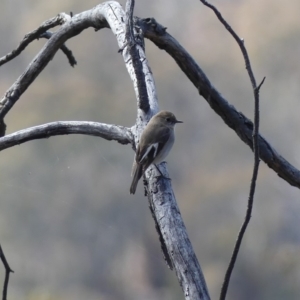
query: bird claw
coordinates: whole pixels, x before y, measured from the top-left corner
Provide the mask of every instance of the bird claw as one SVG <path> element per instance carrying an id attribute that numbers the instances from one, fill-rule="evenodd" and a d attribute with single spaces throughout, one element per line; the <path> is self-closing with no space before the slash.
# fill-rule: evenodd
<path id="1" fill-rule="evenodd" d="M 153 176 L 159 180 L 163 178 L 163 179 L 170 180 L 171 182 L 171 178 L 165 176 L 160 170 L 156 164 L 154 164 L 154 165 L 160 174 L 161 175 Z"/>
<path id="2" fill-rule="evenodd" d="M 158 175 L 153 177 L 156 178 L 158 180 L 163 179 L 170 180 L 171 182 L 172 179 L 163 175 Z"/>

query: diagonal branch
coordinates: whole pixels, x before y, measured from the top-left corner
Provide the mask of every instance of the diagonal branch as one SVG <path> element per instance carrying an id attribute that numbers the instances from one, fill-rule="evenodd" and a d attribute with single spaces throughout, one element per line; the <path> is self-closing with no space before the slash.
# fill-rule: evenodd
<path id="1" fill-rule="evenodd" d="M 123 50 L 127 50 L 133 67 L 136 80 L 137 100 L 138 108 L 142 110 L 146 115 L 149 111 L 151 116 L 151 114 L 148 95 L 143 69 L 143 65 L 139 55 L 139 47 L 142 47 L 141 52 L 144 52 L 144 39 L 143 35 L 138 35 L 137 31 L 138 27 L 134 28 L 133 17 L 134 8 L 135 2 L 134 0 L 127 0 L 126 5 L 125 12 L 126 16 L 125 23 L 125 37 L 127 44 Z M 153 218 L 155 223 L 155 227 L 158 234 L 162 252 L 164 256 L 166 262 L 169 268 L 173 271 L 173 264 L 171 259 L 166 245 L 160 229 L 158 221 L 154 212 L 153 203 L 149 202 L 149 207 Z M 136 146 L 138 143 L 139 135 L 137 133 L 136 138 Z M 139 33 L 142 33 L 141 29 Z"/>
<path id="2" fill-rule="evenodd" d="M 165 249 L 171 262 L 186 299 L 200 300 L 209 300 L 209 295 L 205 280 L 200 266 L 191 244 L 177 204 L 175 196 L 170 181 L 163 179 L 157 182 L 155 168 L 150 167 L 146 172 L 145 179 L 146 191 L 153 215 L 155 215 L 156 226 L 159 228 L 160 235 L 160 239 L 164 241 Z M 153 113 L 157 112 L 158 108 L 158 104 L 154 80 L 143 49 L 140 45 L 135 45 L 139 53 L 138 59 L 141 61 L 141 65 L 146 85 L 150 108 L 147 114 L 142 110 L 138 108 L 138 114 L 135 133 L 136 143 L 142 130 Z M 136 57 L 131 56 L 127 46 L 126 34 L 124 43 L 124 34 L 120 28 L 124 27 L 123 21 L 124 19 L 124 13 L 118 3 L 114 2 L 114 5 L 110 4 L 115 17 L 113 22 L 108 20 L 111 29 L 116 35 L 120 49 L 126 48 L 122 53 L 128 71 L 133 82 L 137 100 L 141 97 L 139 93 L 138 84 L 139 79 L 133 69 L 132 62 Z M 168 178 L 168 173 L 165 165 L 161 165 L 164 173 Z M 128 3 L 127 8 L 132 9 L 133 2 Z M 114 30 L 119 28 L 119 31 Z"/>
<path id="3" fill-rule="evenodd" d="M 122 126 L 115 125 L 102 123 L 83 121 L 59 121 L 45 124 L 33 127 L 18 131 L 0 138 L 0 151 L 20 144 L 24 143 L 28 141 L 37 139 L 48 138 L 52 136 L 72 134 L 81 134 L 100 137 L 109 140 L 114 140 L 122 144 L 133 144 L 133 137 L 130 129 Z"/>
<path id="4" fill-rule="evenodd" d="M 64 13 L 60 13 L 55 17 L 48 20 L 44 22 L 35 30 L 25 35 L 24 39 L 21 41 L 17 48 L 12 51 L 0 59 L 0 66 L 13 59 L 19 55 L 32 41 L 39 38 L 41 34 L 42 34 L 51 28 L 55 27 L 56 26 L 64 24 L 66 21 L 70 19 L 70 18 L 71 17 Z"/>
<path id="5" fill-rule="evenodd" d="M 198 90 L 200 95 L 204 97 L 211 107 L 223 120 L 230 128 L 234 130 L 239 137 L 243 141 L 253 150 L 253 141 L 252 137 L 253 129 L 253 123 L 243 114 L 235 109 L 213 86 L 200 67 L 186 50 L 171 35 L 166 32 L 166 28 L 159 24 L 152 18 L 148 18 L 137 21 L 144 30 L 145 37 L 149 39 L 161 49 L 165 50 L 176 62 L 181 69 L 186 75 Z M 260 134 L 258 140 L 260 152 L 259 155 L 262 160 L 282 178 L 291 185 L 300 188 L 300 171 L 291 164 L 276 151 L 269 143 L 266 139 L 265 140 Z"/>

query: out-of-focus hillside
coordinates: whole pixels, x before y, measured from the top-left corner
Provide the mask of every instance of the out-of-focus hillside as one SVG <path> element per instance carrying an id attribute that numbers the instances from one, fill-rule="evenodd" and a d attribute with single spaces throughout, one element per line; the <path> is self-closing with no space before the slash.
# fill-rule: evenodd
<path id="1" fill-rule="evenodd" d="M 130 176 L 133 152 L 129 147 L 87 136 L 65 136 L 30 142 L 1 152 L 0 159 L 1 176 L 0 243 L 14 272 L 9 287 L 9 299 L 82 299 L 125 300 L 141 299 L 154 300 L 183 299 L 174 274 L 167 270 L 161 254 L 158 239 L 141 183 L 135 196 L 129 196 Z M 217 298 L 237 233 L 245 214 L 252 168 L 252 153 L 210 108 L 168 55 L 146 41 L 146 52 L 156 81 L 160 108 L 173 111 L 185 123 L 177 127 L 177 140 L 168 160 L 173 186 L 191 239 L 207 280 L 212 299 Z M 5 119 L 9 132 L 56 120 L 90 120 L 131 126 L 135 122 L 136 103 L 132 86 L 114 37 L 108 29 L 94 32 L 91 28 L 67 42 L 79 64 L 73 69 L 60 51 L 26 92 Z M 296 166 L 300 166 L 299 118 L 300 74 L 300 1 L 290 0 L 288 5 L 278 0 L 224 0 L 214 2 L 239 35 L 245 39 L 257 80 L 268 77 L 261 90 L 261 132 L 282 155 Z M 240 253 L 229 291 L 229 299 L 299 299 L 300 261 L 300 192 L 286 183 L 261 162 L 253 216 Z M 253 99 L 250 85 L 239 48 L 210 10 L 197 1 L 166 1 L 136 1 L 136 15 L 143 17 L 155 17 L 191 53 L 213 83 L 232 105 L 252 119 Z M 15 48 L 26 33 L 34 29 L 44 21 L 63 11 L 77 13 L 97 5 L 97 1 L 58 1 L 2 0 L 0 14 L 0 57 Z M 2 95 L 22 72 L 46 41 L 40 40 L 33 43 L 16 59 L 0 68 L 0 91 Z M 0 266 L 0 283 L 4 277 L 4 271 Z"/>

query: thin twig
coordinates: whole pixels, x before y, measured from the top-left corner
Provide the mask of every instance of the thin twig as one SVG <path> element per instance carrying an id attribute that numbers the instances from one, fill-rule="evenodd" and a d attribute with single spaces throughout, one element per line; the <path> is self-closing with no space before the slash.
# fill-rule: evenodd
<path id="1" fill-rule="evenodd" d="M 11 271 L 12 273 L 14 272 L 10 267 L 7 261 L 1 246 L 0 244 L 0 258 L 4 266 L 5 270 L 5 277 L 3 287 L 2 300 L 6 300 L 7 298 L 7 292 L 9 280 L 9 278 Z"/>
<path id="2" fill-rule="evenodd" d="M 243 55 L 247 71 L 252 85 L 254 96 L 254 123 L 252 137 L 253 141 L 254 163 L 249 195 L 247 209 L 245 219 L 239 232 L 238 236 L 227 271 L 226 272 L 220 295 L 220 300 L 224 300 L 226 297 L 231 275 L 238 255 L 243 238 L 251 217 L 253 206 L 256 183 L 259 167 L 259 123 L 260 119 L 259 108 L 259 91 L 265 79 L 265 77 L 257 88 L 255 77 L 253 73 L 248 53 L 246 48 L 244 44 L 244 40 L 240 39 L 239 37 L 231 27 L 224 19 L 221 14 L 216 7 L 204 0 L 200 0 L 202 3 L 213 10 L 219 20 L 229 32 L 237 42 L 240 48 Z"/>
<path id="3" fill-rule="evenodd" d="M 51 28 L 62 24 L 65 23 L 69 16 L 64 13 L 60 13 L 55 17 L 48 20 L 44 22 L 36 29 L 29 33 L 25 35 L 23 39 L 20 43 L 17 48 L 13 50 L 9 53 L 1 58 L 0 59 L 0 66 L 13 59 L 17 56 L 34 40 L 39 38 L 41 34 L 42 34 Z"/>
<path id="4" fill-rule="evenodd" d="M 245 219 L 238 234 L 237 240 L 227 269 L 222 287 L 220 296 L 220 300 L 224 300 L 226 297 L 231 275 L 235 264 L 242 241 L 244 235 L 250 220 L 253 206 L 254 196 L 255 192 L 256 182 L 259 166 L 259 148 L 257 143 L 256 148 L 257 146 L 256 152 L 254 149 L 254 165 L 249 195 L 248 200 L 248 204 Z M 255 91 L 255 92 L 259 98 L 259 91 L 265 79 L 265 76 L 262 81 Z M 254 146 L 255 144 L 255 140 L 258 136 L 258 132 L 253 134 Z"/>
<path id="5" fill-rule="evenodd" d="M 205 0 L 200 0 L 204 5 L 212 9 L 216 15 L 219 20 L 229 32 L 231 34 L 238 44 L 240 48 L 243 55 L 247 71 L 251 81 L 252 87 L 255 94 L 256 85 L 256 82 L 251 66 L 249 57 L 246 49 L 244 44 L 244 40 L 239 37 L 232 28 L 225 20 L 217 9 L 216 7 L 209 3 Z"/>
<path id="6" fill-rule="evenodd" d="M 67 57 L 71 66 L 73 67 L 78 63 L 73 55 L 72 51 L 64 44 L 60 47 L 61 50 Z M 39 38 L 43 38 L 50 39 L 53 34 L 52 32 L 48 31 L 41 34 Z"/>

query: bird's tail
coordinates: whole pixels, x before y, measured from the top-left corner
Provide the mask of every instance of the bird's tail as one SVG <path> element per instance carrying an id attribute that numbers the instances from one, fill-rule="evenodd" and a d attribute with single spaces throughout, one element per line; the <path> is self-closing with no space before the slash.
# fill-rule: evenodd
<path id="1" fill-rule="evenodd" d="M 135 194 L 136 189 L 138 182 L 142 176 L 143 174 L 143 168 L 142 164 L 134 163 L 133 169 L 132 171 L 133 177 L 132 182 L 130 188 L 130 192 L 131 194 Z"/>

